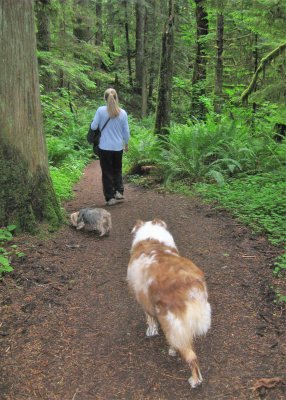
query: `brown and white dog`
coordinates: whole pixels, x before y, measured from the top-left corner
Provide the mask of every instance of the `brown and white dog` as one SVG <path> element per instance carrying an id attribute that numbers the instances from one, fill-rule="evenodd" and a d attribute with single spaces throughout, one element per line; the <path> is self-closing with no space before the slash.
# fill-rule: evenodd
<path id="1" fill-rule="evenodd" d="M 192 375 L 189 380 L 191 387 L 195 388 L 202 382 L 202 378 L 196 355 L 193 348 L 193 341 L 196 336 L 205 334 L 210 327 L 211 319 L 211 311 L 203 272 L 191 261 L 180 256 L 172 236 L 168 231 L 165 221 L 157 219 L 148 222 L 138 221 L 132 231 L 134 237 L 131 249 L 131 257 L 128 265 L 127 276 L 128 283 L 136 298 L 145 311 L 148 327 L 146 333 L 148 337 L 158 335 L 158 320 L 170 346 L 169 355 L 176 355 L 177 350 L 191 368 Z"/>
<path id="2" fill-rule="evenodd" d="M 111 214 L 107 211 L 101 208 L 85 208 L 71 214 L 70 217 L 71 224 L 76 227 L 77 230 L 84 228 L 89 231 L 95 231 L 99 233 L 101 237 L 109 234 L 112 227 Z"/>

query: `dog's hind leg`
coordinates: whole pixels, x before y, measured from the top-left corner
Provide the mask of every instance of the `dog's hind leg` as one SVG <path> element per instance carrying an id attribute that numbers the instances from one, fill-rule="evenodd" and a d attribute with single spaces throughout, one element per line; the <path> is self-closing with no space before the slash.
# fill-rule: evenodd
<path id="1" fill-rule="evenodd" d="M 201 384 L 203 379 L 200 370 L 198 362 L 197 357 L 191 345 L 189 347 L 184 349 L 180 349 L 180 352 L 182 356 L 188 364 L 191 370 L 192 374 L 188 381 L 193 389 L 194 388 L 195 388 Z"/>
<path id="2" fill-rule="evenodd" d="M 175 348 L 171 346 L 170 345 L 168 352 L 169 356 L 175 357 L 177 354 L 177 352 Z"/>
<path id="3" fill-rule="evenodd" d="M 146 312 L 145 313 L 148 327 L 146 331 L 146 335 L 147 337 L 151 337 L 155 336 L 159 334 L 158 329 L 158 323 L 156 319 Z"/>

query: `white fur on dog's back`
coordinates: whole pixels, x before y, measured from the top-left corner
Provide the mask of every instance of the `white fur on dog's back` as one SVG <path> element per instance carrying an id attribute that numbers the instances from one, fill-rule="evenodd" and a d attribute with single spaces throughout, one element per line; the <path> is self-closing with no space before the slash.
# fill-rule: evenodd
<path id="1" fill-rule="evenodd" d="M 172 247 L 176 249 L 176 246 L 173 238 L 171 234 L 167 231 L 165 227 L 161 226 L 162 225 L 155 224 L 151 221 L 149 221 L 144 223 L 138 230 L 135 234 L 135 236 L 132 244 L 132 248 L 138 243 L 145 240 L 150 239 L 158 240 L 158 241 L 167 246 L 168 246 Z"/>
<path id="2" fill-rule="evenodd" d="M 154 260 L 154 256 L 150 255 L 141 254 L 141 256 L 133 261 L 129 266 L 127 273 L 127 280 L 137 295 L 141 290 L 146 294 L 150 285 L 153 281 L 153 278 L 147 277 L 148 273 L 148 267 L 153 264 Z"/>

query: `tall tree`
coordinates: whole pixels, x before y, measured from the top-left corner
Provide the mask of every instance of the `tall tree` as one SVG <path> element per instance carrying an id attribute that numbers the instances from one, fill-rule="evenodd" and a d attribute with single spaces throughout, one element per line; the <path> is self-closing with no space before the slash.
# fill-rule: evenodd
<path id="1" fill-rule="evenodd" d="M 128 4 L 127 0 L 123 0 L 123 4 L 125 12 L 125 28 L 126 48 L 127 60 L 128 72 L 129 84 L 131 88 L 133 85 L 132 73 L 131 60 L 131 51 L 129 34 L 129 30 L 128 13 Z"/>
<path id="2" fill-rule="evenodd" d="M 95 44 L 96 46 L 100 46 L 102 45 L 103 37 L 103 24 L 102 19 L 103 15 L 102 4 L 102 0 L 97 0 L 96 2 L 96 6 L 95 10 L 96 14 L 96 25 Z"/>
<path id="3" fill-rule="evenodd" d="M 224 17 L 223 12 L 219 11 L 217 15 L 217 55 L 215 71 L 215 92 L 214 109 L 217 114 L 221 114 L 222 97 L 223 91 L 223 51 L 224 29 Z"/>
<path id="4" fill-rule="evenodd" d="M 75 38 L 79 41 L 88 42 L 91 37 L 91 29 L 89 21 L 89 14 L 87 14 L 87 10 L 88 10 L 91 4 L 90 5 L 90 0 L 74 0 L 75 14 L 75 24 L 73 29 Z"/>
<path id="5" fill-rule="evenodd" d="M 61 217 L 59 206 L 56 200 L 49 173 L 46 146 L 43 134 L 36 53 L 36 38 L 34 27 L 33 0 L 20 1 L 14 0 L 0 0 L 0 27 L 1 31 L 0 42 L 0 91 L 1 95 L 0 108 L 0 181 L 1 192 L 0 203 L 0 225 L 6 225 L 12 222 L 24 230 L 33 230 L 36 222 L 46 220 L 56 225 L 60 223 Z"/>
<path id="6" fill-rule="evenodd" d="M 146 1 L 138 0 L 136 2 L 136 47 L 135 70 L 135 90 L 139 97 L 139 100 L 141 112 L 141 117 L 145 116 L 147 109 L 147 76 L 146 78 L 147 71 L 146 48 L 146 26 L 147 16 Z"/>
<path id="7" fill-rule="evenodd" d="M 51 27 L 50 14 L 51 0 L 35 0 L 35 9 L 37 25 L 37 47 L 39 51 L 45 52 L 49 52 L 51 49 Z M 51 91 L 53 88 L 52 78 L 49 72 L 46 71 L 46 68 L 43 68 L 44 72 L 42 78 L 42 82 L 46 91 Z M 48 63 L 40 58 L 39 59 L 39 63 L 44 66 L 48 66 Z"/>
<path id="8" fill-rule="evenodd" d="M 202 101 L 201 97 L 205 95 L 206 67 L 207 63 L 205 42 L 204 39 L 208 33 L 208 16 L 207 12 L 205 8 L 204 0 L 195 0 L 196 8 L 196 21 L 197 27 L 196 50 L 196 55 L 193 74 L 192 81 L 193 90 L 192 97 L 192 113 L 195 117 L 200 118 L 204 118 L 207 110 L 203 101 Z"/>
<path id="9" fill-rule="evenodd" d="M 241 99 L 243 103 L 247 104 L 248 98 L 253 91 L 255 90 L 258 77 L 261 72 L 265 73 L 266 69 L 271 63 L 273 61 L 281 55 L 286 49 L 286 43 L 283 43 L 280 45 L 264 57 L 261 61 L 249 85 L 246 90 L 242 93 Z"/>
<path id="10" fill-rule="evenodd" d="M 49 9 L 51 2 L 50 0 L 35 0 L 35 9 L 37 20 L 37 46 L 39 50 L 50 51 L 51 43 L 50 20 L 50 14 Z"/>
<path id="11" fill-rule="evenodd" d="M 168 133 L 168 128 L 170 124 L 171 103 L 172 95 L 173 62 L 175 17 L 174 6 L 174 0 L 169 0 L 168 7 L 168 19 L 162 37 L 162 45 L 159 78 L 159 83 L 157 105 L 155 127 L 155 132 L 158 134 L 164 134 Z"/>

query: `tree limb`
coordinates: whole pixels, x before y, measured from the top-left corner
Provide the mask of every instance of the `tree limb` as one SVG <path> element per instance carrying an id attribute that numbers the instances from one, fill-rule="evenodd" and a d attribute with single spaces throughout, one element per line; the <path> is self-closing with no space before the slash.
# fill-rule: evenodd
<path id="1" fill-rule="evenodd" d="M 247 88 L 242 94 L 241 99 L 242 103 L 246 104 L 249 96 L 253 91 L 258 78 L 259 73 L 264 70 L 269 63 L 280 55 L 286 48 L 286 43 L 283 43 L 263 58 L 262 59 L 253 77 L 251 82 Z"/>

